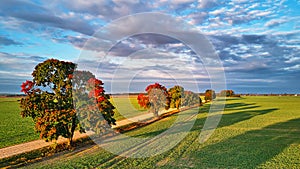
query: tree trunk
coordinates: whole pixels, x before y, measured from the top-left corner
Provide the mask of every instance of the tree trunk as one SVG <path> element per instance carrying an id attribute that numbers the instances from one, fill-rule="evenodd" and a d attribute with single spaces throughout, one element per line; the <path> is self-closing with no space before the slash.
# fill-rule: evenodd
<path id="1" fill-rule="evenodd" d="M 76 117 L 73 117 L 72 122 L 71 130 L 70 135 L 68 139 L 68 145 L 69 147 L 73 147 L 73 138 L 76 127 Z"/>
<path id="2" fill-rule="evenodd" d="M 152 111 L 153 111 L 153 113 L 154 117 L 158 117 L 159 116 L 158 111 L 159 110 L 154 108 Z"/>
<path id="3" fill-rule="evenodd" d="M 72 138 L 68 138 L 67 146 L 70 148 L 73 147 L 73 143 Z"/>

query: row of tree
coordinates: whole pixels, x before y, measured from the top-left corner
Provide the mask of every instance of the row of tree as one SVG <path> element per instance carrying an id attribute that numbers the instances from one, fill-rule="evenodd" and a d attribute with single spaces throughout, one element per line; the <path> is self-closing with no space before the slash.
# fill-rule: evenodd
<path id="1" fill-rule="evenodd" d="M 202 104 L 202 101 L 198 94 L 194 93 L 190 91 L 185 91 L 183 87 L 177 85 L 167 90 L 168 89 L 164 86 L 158 83 L 154 83 L 146 87 L 145 92 L 146 90 L 146 95 L 142 93 L 138 95 L 137 99 L 140 106 L 146 109 L 150 109 L 150 110 L 156 118 L 158 115 L 158 113 L 161 108 L 167 109 L 171 108 L 175 108 L 179 109 L 180 107 L 187 106 L 191 106 L 197 104 Z"/>
<path id="2" fill-rule="evenodd" d="M 113 118 L 115 107 L 111 104 L 109 95 L 104 92 L 103 82 L 95 77 L 91 72 L 85 71 L 80 71 L 76 70 L 76 63 L 60 61 L 55 59 L 50 59 L 37 65 L 32 73 L 33 79 L 25 81 L 21 86 L 21 91 L 25 93 L 26 97 L 22 98 L 20 102 L 21 112 L 21 117 L 31 117 L 35 124 L 35 130 L 40 133 L 40 137 L 47 141 L 56 140 L 60 136 L 68 138 L 70 146 L 72 143 L 72 139 L 75 131 L 85 132 L 85 130 L 91 130 L 97 133 L 103 133 L 117 121 Z M 202 101 L 198 94 L 189 91 L 185 91 L 183 87 L 179 86 L 175 86 L 169 89 L 158 83 L 147 86 L 145 90 L 147 94 L 139 94 L 137 99 L 140 106 L 146 109 L 150 109 L 156 118 L 159 111 L 162 107 L 166 109 L 173 108 L 179 108 L 185 106 L 191 106 L 197 104 L 202 104 Z M 205 95 L 205 102 L 216 98 L 215 90 L 206 90 Z M 233 91 L 228 90 L 220 92 L 227 96 L 234 95 Z"/>
<path id="3" fill-rule="evenodd" d="M 204 100 L 207 102 L 215 99 L 217 95 L 215 91 L 211 89 L 207 89 L 209 90 L 206 90 L 204 96 Z M 225 97 L 233 97 L 237 96 L 240 97 L 240 95 L 236 95 L 233 90 L 222 90 L 218 95 L 218 96 Z"/>

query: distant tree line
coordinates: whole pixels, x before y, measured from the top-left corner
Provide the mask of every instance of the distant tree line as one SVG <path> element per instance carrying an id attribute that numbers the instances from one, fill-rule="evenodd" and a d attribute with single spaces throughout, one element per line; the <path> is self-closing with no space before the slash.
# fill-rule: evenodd
<path id="1" fill-rule="evenodd" d="M 142 93 L 138 95 L 137 99 L 140 106 L 146 109 L 150 109 L 150 110 L 156 118 L 158 115 L 159 110 L 163 108 L 167 110 L 170 108 L 174 108 L 179 109 L 180 107 L 196 105 L 196 104 L 201 105 L 202 101 L 198 94 L 195 93 L 191 91 L 185 91 L 183 87 L 177 85 L 169 89 L 168 89 L 164 86 L 158 83 L 154 83 L 147 86 L 145 90 L 146 94 Z"/>

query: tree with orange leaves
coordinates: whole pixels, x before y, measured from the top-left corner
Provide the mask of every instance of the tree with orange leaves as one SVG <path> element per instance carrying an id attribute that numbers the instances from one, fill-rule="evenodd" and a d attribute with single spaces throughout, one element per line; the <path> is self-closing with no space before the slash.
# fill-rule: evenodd
<path id="1" fill-rule="evenodd" d="M 149 108 L 155 117 L 158 117 L 158 113 L 161 108 L 169 109 L 169 98 L 167 90 L 167 88 L 162 85 L 158 83 L 154 83 L 147 86 L 145 90 L 147 92 L 147 96 L 143 94 L 139 94 L 137 100 L 138 98 L 138 104 L 142 107 L 147 109 Z"/>

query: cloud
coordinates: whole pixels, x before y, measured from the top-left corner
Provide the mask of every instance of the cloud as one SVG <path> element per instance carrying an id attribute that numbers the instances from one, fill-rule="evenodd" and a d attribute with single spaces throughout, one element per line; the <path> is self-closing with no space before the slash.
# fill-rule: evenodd
<path id="1" fill-rule="evenodd" d="M 265 43 L 267 41 L 266 38 L 267 38 L 266 35 L 242 35 L 242 36 L 244 43 L 259 44 Z"/>
<path id="2" fill-rule="evenodd" d="M 20 93 L 20 86 L 23 81 L 32 79 L 31 74 L 33 71 L 35 66 L 39 63 L 47 59 L 47 58 L 40 56 L 32 56 L 24 54 L 12 54 L 1 52 L 0 53 L 0 91 L 1 93 L 5 92 L 9 92 Z"/>
<path id="3" fill-rule="evenodd" d="M 209 16 L 207 12 L 194 12 L 196 13 L 192 13 L 188 15 L 185 17 L 183 18 L 187 18 L 187 19 L 191 21 L 189 23 L 192 25 L 198 25 L 204 23 L 204 21 L 208 19 Z"/>
<path id="4" fill-rule="evenodd" d="M 81 58 L 75 62 L 77 65 L 77 69 L 79 70 L 83 70 L 92 72 L 97 77 L 101 79 L 101 80 L 105 80 L 107 82 L 108 79 L 111 79 L 112 76 L 115 71 L 118 67 L 119 65 L 110 61 L 104 60 L 90 60 L 86 58 Z"/>
<path id="5" fill-rule="evenodd" d="M 200 31 L 211 41 L 223 63 L 229 80 L 237 84 L 248 86 L 263 86 L 284 82 L 288 83 L 297 81 L 300 62 L 299 57 L 300 46 L 299 17 L 295 7 L 298 3 L 278 0 L 261 2 L 242 0 L 223 1 L 215 0 L 200 0 L 196 1 L 186 0 L 168 1 L 164 0 L 152 1 L 130 0 L 106 0 L 92 1 L 76 0 L 72 1 L 62 0 L 47 1 L 11 0 L 1 0 L 0 5 L 0 17 L 3 34 L 0 38 L 0 43 L 2 51 L 0 69 L 3 82 L 8 83 L 10 68 L 14 78 L 23 78 L 30 75 L 34 65 L 44 59 L 43 55 L 49 52 L 44 48 L 32 49 L 33 45 L 28 46 L 24 41 L 29 37 L 32 44 L 42 44 L 44 40 L 49 40 L 55 43 L 56 47 L 48 46 L 53 50 L 59 49 L 65 52 L 63 47 L 68 46 L 76 51 L 82 50 L 79 60 L 93 71 L 102 70 L 98 77 L 110 78 L 113 71 L 119 67 L 122 62 L 132 59 L 134 65 L 123 65 L 124 70 L 138 70 L 138 61 L 142 63 L 150 63 L 146 66 L 150 71 L 149 75 L 155 75 L 155 67 L 171 71 L 177 70 L 184 73 L 185 68 L 201 75 L 202 69 L 193 68 L 194 64 L 199 66 L 205 62 L 210 62 L 213 68 L 213 60 L 200 59 L 206 55 L 204 50 L 199 58 L 184 42 L 163 34 L 174 35 L 186 34 L 187 39 L 192 41 Z M 125 19 L 121 23 L 114 20 L 124 16 L 150 11 L 166 13 L 191 24 L 190 28 L 164 18 L 147 16 L 135 20 Z M 169 63 L 173 60 L 178 64 L 160 64 L 159 59 Z M 112 26 L 105 32 L 100 32 L 107 29 L 106 25 L 112 21 Z M 194 48 L 200 47 L 205 49 L 205 44 L 196 44 Z M 110 50 L 109 55 L 105 57 L 106 51 Z M 162 34 L 153 33 L 161 30 Z M 156 63 L 150 64 L 151 59 Z M 12 53 L 16 50 L 21 53 Z M 245 79 L 256 79 L 251 81 Z M 24 67 L 23 72 L 20 67 Z"/>
<path id="6" fill-rule="evenodd" d="M 285 61 L 285 63 L 289 63 L 300 62 L 300 57 L 290 57 L 292 58 L 287 58 L 289 59 Z"/>
<path id="7" fill-rule="evenodd" d="M 40 6 L 30 2 L 25 1 L 11 0 L 4 0 L 0 2 L 0 8 L 1 10 L 0 15 L 7 17 L 11 17 L 20 19 L 24 21 L 37 24 L 41 26 L 49 26 L 73 31 L 88 35 L 92 35 L 94 32 L 94 28 L 87 22 L 79 18 L 63 18 L 59 16 L 56 15 L 46 8 Z"/>
<path id="8" fill-rule="evenodd" d="M 169 37 L 165 35 L 150 33 L 143 33 L 145 34 L 140 34 L 132 36 L 131 38 L 134 39 L 138 40 L 140 43 L 147 44 L 156 44 L 158 45 L 167 44 L 180 43 L 180 41 L 172 37 Z"/>
<path id="9" fill-rule="evenodd" d="M 16 45 L 22 45 L 22 43 L 18 42 L 15 41 L 6 37 L 0 36 L 0 46 L 4 45 L 2 46 Z"/>
<path id="10" fill-rule="evenodd" d="M 2 72 L 2 73 L 6 72 L 11 74 L 11 77 L 18 76 L 22 76 L 26 74 L 27 76 L 31 76 L 30 75 L 36 65 L 41 62 L 47 59 L 46 57 L 36 56 L 32 56 L 24 54 L 12 54 L 1 52 L 0 51 L 1 60 L 0 65 L 0 69 Z"/>
<path id="11" fill-rule="evenodd" d="M 245 34 L 233 36 L 229 34 L 217 35 L 208 35 L 209 38 L 216 48 L 224 65 L 227 79 L 231 79 L 229 82 L 231 86 L 233 81 L 240 85 L 242 81 L 235 80 L 237 79 L 263 79 L 259 82 L 251 81 L 245 81 L 245 83 L 259 86 L 262 85 L 274 85 L 271 83 L 285 81 L 285 76 L 291 78 L 296 75 L 291 73 L 300 71 L 299 67 L 300 61 L 297 56 L 299 55 L 298 41 L 293 41 L 289 42 L 282 39 L 293 39 L 299 35 L 297 31 L 287 32 L 281 32 L 277 34 Z"/>
<path id="12" fill-rule="evenodd" d="M 171 1 L 172 4 L 176 4 L 177 5 L 189 3 L 193 2 L 195 0 L 175 0 Z"/>
<path id="13" fill-rule="evenodd" d="M 291 71 L 295 71 L 295 69 L 298 73 L 300 69 L 300 64 L 298 64 L 288 67 L 283 68 L 283 70 Z"/>
<path id="14" fill-rule="evenodd" d="M 76 0 L 72 1 L 64 0 L 54 1 L 54 8 L 57 8 L 57 6 L 63 6 L 67 9 L 71 11 L 73 11 L 77 13 L 90 14 L 90 15 L 98 17 L 107 22 L 118 18 L 122 16 L 128 15 L 140 12 L 145 12 L 150 11 L 151 3 L 147 2 L 148 1 L 132 0 L 127 1 L 123 0 L 108 0 L 110 1 L 104 0 L 92 1 Z"/>
<path id="15" fill-rule="evenodd" d="M 271 28 L 275 27 L 287 22 L 287 18 L 285 19 L 274 19 L 269 21 L 265 23 L 265 26 Z"/>
<path id="16" fill-rule="evenodd" d="M 59 39 L 55 39 L 56 41 L 63 42 L 69 42 L 76 47 L 80 49 L 83 49 L 85 45 L 89 38 L 80 36 L 67 36 L 67 37 Z M 96 48 L 92 47 L 90 47 L 90 50 L 96 50 Z"/>
<path id="17" fill-rule="evenodd" d="M 218 6 L 219 4 L 218 0 L 198 0 L 198 8 L 212 8 Z"/>
<path id="18" fill-rule="evenodd" d="M 126 43 L 122 41 L 118 43 L 111 48 L 108 54 L 108 55 L 113 56 L 126 57 L 132 54 L 133 53 L 138 51 L 142 49 L 142 48 L 144 48 L 139 45 Z"/>

